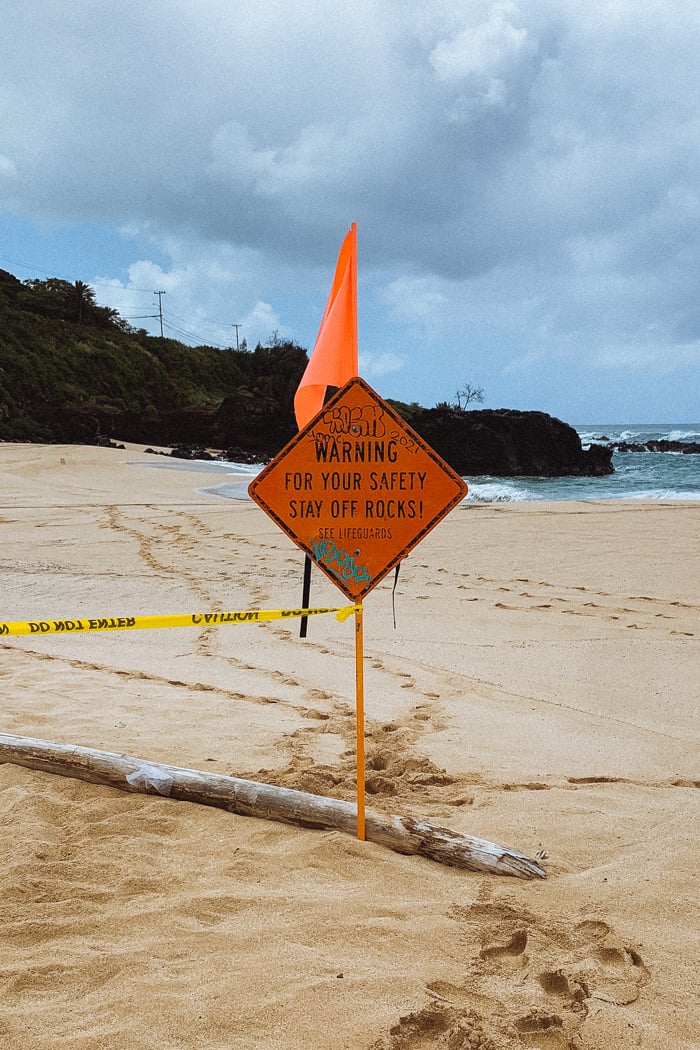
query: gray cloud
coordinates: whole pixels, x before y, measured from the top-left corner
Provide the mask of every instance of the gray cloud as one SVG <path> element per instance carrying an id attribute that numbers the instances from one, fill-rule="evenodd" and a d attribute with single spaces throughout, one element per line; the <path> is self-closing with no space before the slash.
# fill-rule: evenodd
<path id="1" fill-rule="evenodd" d="M 342 231 L 356 219 L 376 342 L 367 352 L 394 369 L 403 333 L 435 341 L 450 377 L 460 365 L 466 331 L 487 368 L 500 362 L 499 385 L 521 361 L 567 360 L 627 369 L 636 345 L 643 369 L 662 358 L 686 369 L 699 328 L 692 301 L 698 281 L 700 26 L 695 2 L 649 0 L 642 6 L 621 0 L 594 6 L 575 1 L 443 0 L 336 3 L 291 0 L 236 9 L 226 0 L 105 4 L 8 0 L 0 46 L 0 211 L 59 222 L 97 221 L 131 225 L 170 259 L 193 303 L 207 301 L 184 259 L 248 258 L 246 311 L 278 319 L 296 284 L 300 295 L 323 294 Z"/>

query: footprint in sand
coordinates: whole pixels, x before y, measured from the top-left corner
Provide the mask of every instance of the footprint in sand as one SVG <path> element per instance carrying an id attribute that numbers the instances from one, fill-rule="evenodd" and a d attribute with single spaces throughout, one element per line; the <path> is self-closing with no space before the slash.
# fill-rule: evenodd
<path id="1" fill-rule="evenodd" d="M 424 1008 L 401 1017 L 391 1029 L 387 1037 L 372 1044 L 371 1050 L 429 1050 L 436 1047 L 459 1048 L 466 1050 L 496 1050 L 501 1045 L 494 1042 L 487 1033 L 481 1019 L 475 1011 L 464 1011 L 441 1002 L 432 1002 Z"/>
<path id="2" fill-rule="evenodd" d="M 305 699 L 312 699 L 325 700 L 332 699 L 332 694 L 323 689 L 312 687 L 305 691 Z"/>
<path id="3" fill-rule="evenodd" d="M 568 1050 L 574 1045 L 563 1032 L 563 1019 L 558 1016 L 536 1011 L 522 1018 L 517 1019 L 514 1024 L 523 1045 L 534 1050 Z"/>
<path id="4" fill-rule="evenodd" d="M 586 1044 L 586 1025 L 590 1004 L 596 1000 L 622 1007 L 635 1001 L 650 975 L 637 951 L 622 941 L 605 921 L 592 918 L 574 922 L 552 921 L 508 904 L 486 899 L 466 907 L 454 906 L 448 915 L 459 925 L 456 938 L 468 962 L 450 979 L 430 983 L 425 992 L 434 1002 L 399 1019 L 385 1040 L 376 1043 L 373 1050 L 414 1050 L 436 1046 L 475 1048 L 490 1050 L 520 1047 L 529 1050 L 568 1050 Z M 626 1020 L 628 1034 L 633 1026 Z"/>
<path id="5" fill-rule="evenodd" d="M 525 952 L 528 940 L 528 936 L 526 928 L 520 928 L 513 933 L 504 944 L 496 944 L 483 948 L 480 953 L 480 957 L 486 961 L 502 963 L 524 967 L 528 963 L 528 958 Z"/>

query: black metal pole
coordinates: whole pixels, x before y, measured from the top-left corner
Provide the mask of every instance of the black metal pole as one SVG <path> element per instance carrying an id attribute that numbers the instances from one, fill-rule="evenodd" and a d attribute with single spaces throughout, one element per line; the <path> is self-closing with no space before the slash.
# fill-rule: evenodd
<path id="1" fill-rule="evenodd" d="M 305 557 L 303 582 L 302 603 L 302 609 L 309 609 L 311 577 L 311 559 L 307 554 Z M 308 617 L 305 616 L 300 619 L 300 629 L 299 636 L 304 639 L 307 635 Z"/>

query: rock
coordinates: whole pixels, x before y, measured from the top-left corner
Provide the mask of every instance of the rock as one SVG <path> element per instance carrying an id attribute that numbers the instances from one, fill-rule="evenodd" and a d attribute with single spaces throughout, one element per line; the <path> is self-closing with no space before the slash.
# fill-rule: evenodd
<path id="1" fill-rule="evenodd" d="M 268 455 L 264 455 L 253 451 L 243 449 L 239 446 L 233 446 L 223 450 L 221 454 L 221 459 L 228 462 L 256 465 L 266 461 L 272 458 Z"/>
<path id="2" fill-rule="evenodd" d="M 90 408 L 46 401 L 32 405 L 32 419 L 45 435 L 44 440 L 62 444 L 109 445 L 109 435 L 103 430 L 99 416 Z M 37 440 L 43 440 L 40 435 Z"/>
<path id="3" fill-rule="evenodd" d="M 622 452 L 648 452 L 649 450 L 646 444 L 627 442 L 618 442 L 616 443 L 612 443 L 610 447 L 615 451 Z"/>
<path id="4" fill-rule="evenodd" d="M 235 457 L 240 461 L 247 461 L 242 457 L 252 457 L 253 463 L 274 456 L 296 434 L 296 425 L 292 416 L 282 411 L 278 402 L 274 399 L 251 395 L 246 392 L 240 392 L 236 395 L 225 398 L 219 407 L 214 422 L 214 433 L 212 443 L 216 448 L 237 449 L 241 453 Z"/>
<path id="5" fill-rule="evenodd" d="M 36 440 L 86 444 L 111 444 L 112 438 L 172 448 L 170 455 L 185 459 L 224 459 L 235 462 L 258 463 L 271 459 L 297 433 L 294 419 L 276 400 L 244 392 L 225 398 L 220 405 L 197 405 L 160 412 L 153 410 L 140 414 L 108 407 L 45 404 L 32 406 Z M 461 475 L 530 476 L 602 476 L 612 473 L 612 446 L 593 444 L 584 451 L 577 432 L 569 425 L 542 412 L 526 412 L 508 409 L 465 411 L 444 406 L 417 410 L 411 413 L 409 424 Z M 220 457 L 212 454 L 209 449 L 226 449 Z"/>
<path id="6" fill-rule="evenodd" d="M 193 446 L 186 446 L 178 445 L 171 450 L 170 457 L 188 460 L 195 460 L 212 461 L 218 458 L 204 448 Z"/>
<path id="7" fill-rule="evenodd" d="M 700 442 L 686 442 L 663 439 L 651 439 L 642 443 L 617 442 L 610 445 L 614 450 L 620 452 L 651 452 L 693 454 L 700 454 Z"/>
<path id="8" fill-rule="evenodd" d="M 459 473 L 466 476 L 490 475 L 499 476 L 604 476 L 613 472 L 611 448 L 596 444 L 584 451 L 578 434 L 573 427 L 545 413 L 520 411 L 507 409 L 467 411 L 446 407 L 421 410 L 411 420 L 412 427 Z"/>

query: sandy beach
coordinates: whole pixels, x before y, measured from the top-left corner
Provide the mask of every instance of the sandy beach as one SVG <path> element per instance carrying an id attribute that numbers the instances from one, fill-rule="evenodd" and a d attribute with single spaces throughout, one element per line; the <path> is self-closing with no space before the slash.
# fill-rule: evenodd
<path id="1" fill-rule="evenodd" d="M 700 1045 L 698 891 L 698 643 L 700 639 L 700 504 L 627 502 L 460 505 L 405 561 L 398 581 L 394 628 L 391 578 L 378 585 L 365 602 L 367 801 L 373 810 L 425 818 L 544 858 L 547 880 L 531 881 L 459 871 L 353 838 L 229 814 L 221 810 L 89 784 L 9 764 L 0 765 L 2 951 L 0 955 L 0 1046 L 12 1050 L 410 1050 L 433 1047 L 479 1050 L 689 1050 Z M 96 748 L 352 800 L 355 792 L 354 622 L 315 616 L 303 641 L 297 622 L 0 638 L 1 732 Z M 295 608 L 301 600 L 302 554 L 253 503 L 210 493 L 223 477 L 144 453 L 143 447 L 118 449 L 0 444 L 1 621 Z M 343 595 L 316 570 L 311 604 L 346 605 Z"/>

